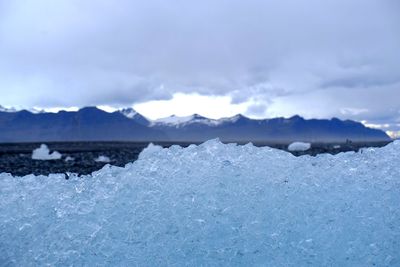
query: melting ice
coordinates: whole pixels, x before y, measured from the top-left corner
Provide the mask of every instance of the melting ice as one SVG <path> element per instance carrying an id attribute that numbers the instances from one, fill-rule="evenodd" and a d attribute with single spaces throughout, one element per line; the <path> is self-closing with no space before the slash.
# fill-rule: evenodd
<path id="1" fill-rule="evenodd" d="M 50 151 L 47 145 L 45 144 L 40 144 L 42 145 L 38 148 L 33 150 L 32 153 L 32 159 L 37 160 L 56 160 L 61 159 L 62 155 L 57 151 L 53 151 L 50 155 Z"/>
<path id="2" fill-rule="evenodd" d="M 97 162 L 109 163 L 111 161 L 109 157 L 102 155 L 99 156 L 99 157 L 94 160 Z"/>
<path id="3" fill-rule="evenodd" d="M 294 142 L 292 143 L 288 146 L 288 150 L 291 151 L 306 151 L 310 149 L 311 148 L 311 144 L 310 143 L 300 142 Z"/>
<path id="4" fill-rule="evenodd" d="M 350 152 L 342 154 L 295 157 L 289 153 L 269 148 L 258 148 L 251 145 L 237 146 L 212 140 L 201 145 L 184 148 L 173 146 L 167 150 L 153 145 L 142 152 L 138 160 L 121 168 L 107 166 L 91 175 L 67 179 L 62 175 L 13 177 L 4 173 L 0 175 L 0 264 L 7 266 L 83 265 L 96 266 L 268 266 L 400 266 L 400 168 L 398 163 L 400 154 L 400 142 L 395 142 L 381 149 L 364 149 L 359 153 Z"/>

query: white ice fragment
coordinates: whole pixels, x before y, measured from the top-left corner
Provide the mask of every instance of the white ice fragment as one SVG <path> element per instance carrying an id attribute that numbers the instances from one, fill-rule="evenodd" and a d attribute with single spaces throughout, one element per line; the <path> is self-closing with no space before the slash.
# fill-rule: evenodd
<path id="1" fill-rule="evenodd" d="M 341 148 L 341 145 L 334 145 L 333 147 L 334 149 L 338 149 Z"/>
<path id="2" fill-rule="evenodd" d="M 74 161 L 75 159 L 73 157 L 69 156 L 68 155 L 65 159 L 66 162 L 70 161 Z"/>
<path id="3" fill-rule="evenodd" d="M 111 161 L 109 157 L 102 155 L 99 156 L 99 157 L 95 159 L 96 162 L 109 163 Z"/>
<path id="4" fill-rule="evenodd" d="M 310 143 L 300 142 L 294 142 L 292 143 L 288 146 L 288 150 L 291 151 L 306 151 L 310 149 L 311 148 L 311 144 Z"/>
<path id="5" fill-rule="evenodd" d="M 155 144 L 151 143 L 139 154 L 139 159 L 144 159 L 142 158 L 150 157 L 156 153 L 160 152 L 163 148 L 162 147 L 158 145 L 153 145 Z"/>
<path id="6" fill-rule="evenodd" d="M 37 160 L 56 160 L 61 159 L 62 155 L 59 152 L 55 151 L 53 151 L 50 155 L 50 151 L 46 144 L 41 144 L 41 146 L 33 151 L 32 154 L 32 159 Z"/>
<path id="7" fill-rule="evenodd" d="M 174 115 L 167 117 L 158 119 L 153 122 L 155 123 L 159 123 L 166 124 L 175 125 L 187 122 L 193 119 L 194 117 L 194 115 L 186 116 L 179 116 Z"/>

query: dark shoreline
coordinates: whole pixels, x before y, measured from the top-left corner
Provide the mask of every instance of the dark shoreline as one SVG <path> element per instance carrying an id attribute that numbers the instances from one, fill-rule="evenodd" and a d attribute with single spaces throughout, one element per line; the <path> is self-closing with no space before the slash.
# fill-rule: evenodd
<path id="1" fill-rule="evenodd" d="M 44 142 L 24 143 L 0 143 L 0 173 L 4 172 L 12 174 L 16 176 L 23 176 L 32 173 L 38 175 L 42 174 L 47 175 L 51 173 L 64 173 L 69 172 L 81 174 L 89 174 L 102 168 L 107 163 L 101 162 L 95 162 L 94 159 L 102 155 L 109 157 L 111 165 L 122 166 L 137 159 L 140 152 L 151 142 L 103 142 L 96 141 L 92 142 L 46 142 L 51 151 L 55 150 L 59 152 L 63 155 L 62 159 L 49 161 L 33 160 L 31 158 L 32 150 L 37 148 Z M 391 142 L 347 142 L 345 143 L 313 143 L 310 150 L 302 152 L 289 152 L 296 156 L 305 155 L 310 155 L 314 156 L 323 153 L 336 154 L 341 152 L 356 151 L 364 147 L 381 147 L 386 145 Z M 254 145 L 260 147 L 267 146 L 287 151 L 287 143 L 253 142 Z M 169 147 L 172 145 L 179 145 L 183 147 L 187 147 L 191 144 L 199 144 L 202 142 L 153 142 L 151 143 L 165 147 Z M 67 156 L 76 159 L 72 161 L 64 161 Z M 226 143 L 237 143 L 242 145 L 249 142 L 223 142 Z"/>

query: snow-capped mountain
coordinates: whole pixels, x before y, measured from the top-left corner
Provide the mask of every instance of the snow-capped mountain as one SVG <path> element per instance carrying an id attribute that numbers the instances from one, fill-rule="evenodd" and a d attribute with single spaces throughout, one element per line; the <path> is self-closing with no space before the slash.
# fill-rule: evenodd
<path id="1" fill-rule="evenodd" d="M 347 140 L 389 140 L 388 136 L 382 131 L 375 132 L 374 129 L 367 128 L 360 123 L 352 121 L 342 121 L 336 118 L 329 120 L 306 120 L 299 116 L 294 116 L 290 118 L 282 118 L 264 119 L 258 120 L 249 118 L 240 114 L 231 117 L 218 119 L 211 119 L 195 114 L 194 115 L 183 117 L 172 116 L 154 121 L 149 126 L 163 132 L 173 141 L 202 141 L 214 138 L 219 138 L 224 141 L 236 141 L 271 142 L 286 143 L 290 141 L 325 142 L 335 141 L 336 142 L 343 142 Z"/>
<path id="2" fill-rule="evenodd" d="M 200 142 L 214 138 L 219 138 L 223 141 L 244 142 L 263 142 L 286 143 L 295 141 L 314 142 L 343 142 L 347 140 L 358 141 L 389 141 L 390 139 L 383 131 L 366 127 L 361 123 L 348 120 L 344 121 L 334 118 L 330 120 L 306 120 L 299 116 L 294 116 L 290 118 L 278 118 L 258 120 L 251 119 L 239 114 L 233 117 L 218 119 L 210 119 L 197 114 L 184 117 L 173 116 L 153 121 L 149 120 L 131 108 L 118 110 L 110 113 L 95 107 L 87 107 L 76 111 L 60 111 L 56 113 L 42 112 L 38 113 L 25 110 L 18 111 L 12 109 L 0 108 L 0 142 L 57 141 L 173 141 Z"/>
<path id="3" fill-rule="evenodd" d="M 20 109 L 13 107 L 8 108 L 1 105 L 0 106 L 0 112 L 5 112 L 12 113 L 24 110 L 28 111 L 35 114 L 42 113 L 46 112 L 42 109 L 33 108 L 25 109 L 22 108 Z"/>
<path id="4" fill-rule="evenodd" d="M 141 115 L 132 108 L 123 108 L 125 109 L 120 109 L 119 112 L 128 118 L 132 119 L 139 114 L 139 115 Z"/>
<path id="5" fill-rule="evenodd" d="M 178 116 L 174 115 L 152 121 L 151 126 L 155 127 L 164 126 L 172 126 L 176 128 L 184 127 L 185 126 L 191 124 L 202 124 L 210 126 L 215 126 L 221 123 L 222 121 L 220 120 L 210 119 L 202 116 L 198 114 L 192 114 L 194 115 L 186 116 Z"/>
<path id="6" fill-rule="evenodd" d="M 194 119 L 195 115 L 185 116 L 179 116 L 173 115 L 171 116 L 154 120 L 152 124 L 152 125 L 159 124 L 170 125 L 174 125 L 174 126 L 186 123 L 191 121 Z"/>
<path id="7" fill-rule="evenodd" d="M 9 108 L 3 107 L 1 104 L 0 107 L 0 112 L 16 112 L 18 111 L 14 108 L 13 107 Z"/>
<path id="8" fill-rule="evenodd" d="M 167 126 L 172 127 L 179 128 L 194 124 L 201 124 L 209 126 L 214 127 L 220 126 L 224 124 L 234 123 L 241 119 L 250 120 L 250 119 L 240 114 L 234 115 L 236 116 L 217 119 L 212 119 L 202 116 L 198 114 L 194 114 L 189 116 L 178 116 L 174 115 L 167 117 L 154 120 L 149 125 L 153 127 L 158 127 Z"/>
<path id="9" fill-rule="evenodd" d="M 230 117 L 222 118 L 218 120 L 219 124 L 230 123 L 234 123 L 240 120 L 251 120 L 251 119 L 241 114 L 237 114 L 237 115 Z M 255 119 L 252 120 L 256 121 Z"/>
<path id="10" fill-rule="evenodd" d="M 138 122 L 135 118 L 141 118 L 137 116 L 129 118 L 117 111 L 110 113 L 94 107 L 86 107 L 76 111 L 60 111 L 56 113 L 45 112 L 36 114 L 26 110 L 14 112 L 0 112 L 0 142 L 38 142 L 61 141 L 135 141 L 164 140 L 168 139 L 164 133 L 156 129 L 151 128 Z"/>
<path id="11" fill-rule="evenodd" d="M 125 116 L 125 117 L 134 121 L 142 125 L 148 125 L 150 124 L 150 120 L 149 120 L 145 117 L 136 111 L 132 108 L 126 108 L 118 110 L 118 112 Z"/>

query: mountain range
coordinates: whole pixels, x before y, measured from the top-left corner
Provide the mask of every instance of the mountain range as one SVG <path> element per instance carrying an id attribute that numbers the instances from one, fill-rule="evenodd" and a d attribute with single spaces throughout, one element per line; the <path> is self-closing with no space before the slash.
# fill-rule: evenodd
<path id="1" fill-rule="evenodd" d="M 290 118 L 251 119 L 239 114 L 230 118 L 210 119 L 196 114 L 185 117 L 171 116 L 163 119 L 149 120 L 131 108 L 122 109 L 114 112 L 107 112 L 95 107 L 86 107 L 76 111 L 60 111 L 56 113 L 37 111 L 6 109 L 0 106 L 0 143 L 19 142 L 81 141 L 146 141 L 199 142 L 214 138 L 219 138 L 223 141 L 230 142 L 263 142 L 286 143 L 295 141 L 318 142 L 345 142 L 350 140 L 356 142 L 390 141 L 390 137 L 383 131 L 366 127 L 361 123 L 349 120 L 329 119 L 313 119 L 307 120 L 299 116 L 294 116 Z"/>

